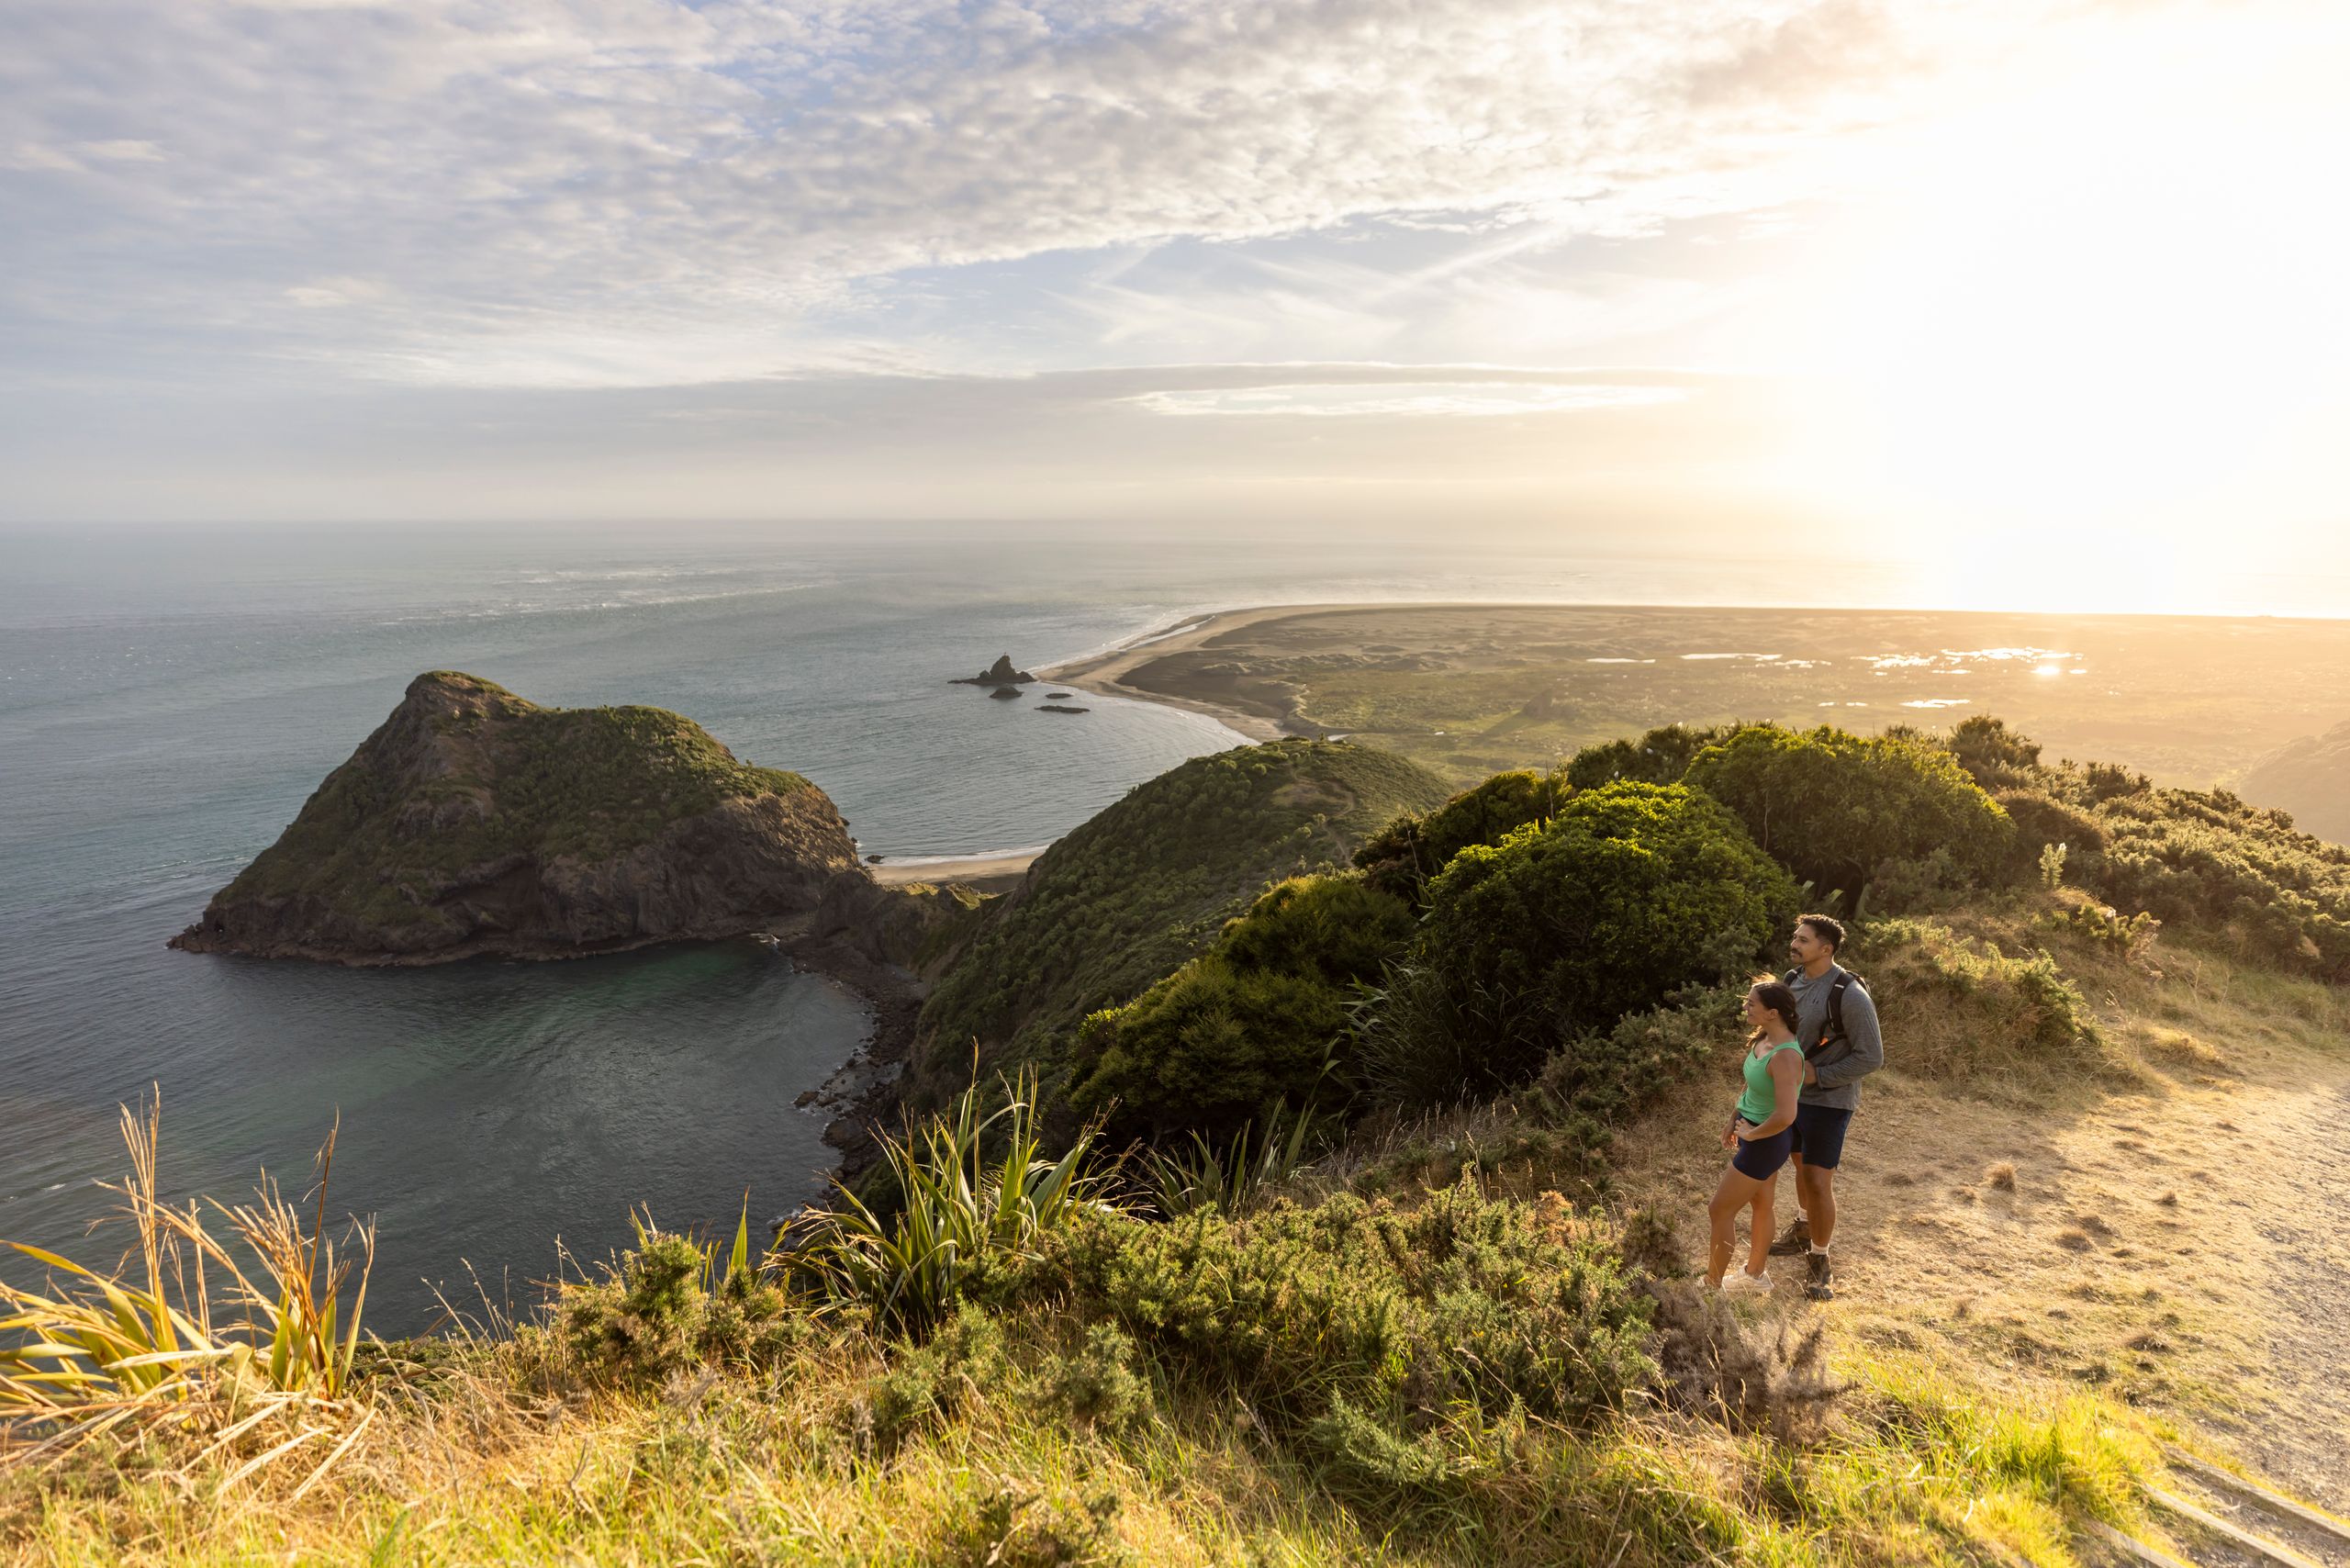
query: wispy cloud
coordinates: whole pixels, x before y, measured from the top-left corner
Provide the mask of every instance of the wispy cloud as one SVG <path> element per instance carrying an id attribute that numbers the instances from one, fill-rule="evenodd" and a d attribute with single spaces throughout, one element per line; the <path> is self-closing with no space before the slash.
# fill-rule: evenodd
<path id="1" fill-rule="evenodd" d="M 1187 240 L 1230 242 L 1371 224 L 1472 236 L 1502 225 L 1501 252 L 1786 199 L 1788 183 L 1765 177 L 1793 145 L 1886 109 L 1887 90 L 1916 79 L 1933 52 L 1898 6 L 1780 0 L 1054 0 L 970 6 L 956 0 L 22 0 L 8 12 L 0 97 L 6 309 L 55 319 L 199 321 L 237 342 L 402 378 L 545 381 L 677 373 L 666 342 L 733 332 L 763 347 L 726 356 L 718 375 L 842 364 L 834 319 L 871 313 L 874 289 L 904 272 Z M 318 277 L 363 278 L 397 310 L 347 312 L 330 337 L 288 313 L 367 301 Z"/>

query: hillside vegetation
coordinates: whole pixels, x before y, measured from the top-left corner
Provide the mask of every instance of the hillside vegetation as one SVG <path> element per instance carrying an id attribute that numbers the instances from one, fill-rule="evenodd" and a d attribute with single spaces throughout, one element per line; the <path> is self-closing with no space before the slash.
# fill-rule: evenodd
<path id="1" fill-rule="evenodd" d="M 0 1365 L 18 1421 L 0 1484 L 0 1543 L 36 1560 L 907 1563 L 1923 1564 L 2106 1562 L 2109 1531 L 2201 1553 L 2149 1488 L 2185 1485 L 2162 1444 L 2231 1434 L 2334 1506 L 2350 1501 L 2338 1439 L 2350 1370 L 2331 1323 L 2350 1164 L 2327 1129 L 2350 1089 L 2350 1000 L 2331 954 L 2344 869 L 2337 853 L 2232 797 L 2152 789 L 2122 768 L 2042 765 L 2031 742 L 1982 721 L 1885 741 L 1754 727 L 1643 741 L 1448 801 L 1411 767 L 1355 747 L 1287 742 L 1187 764 L 1094 819 L 984 923 L 933 1006 L 1025 1070 L 979 1082 L 889 1140 L 887 1204 L 843 1193 L 768 1250 L 644 1231 L 629 1255 L 560 1285 L 532 1321 L 338 1355 L 298 1246 L 202 1327 L 210 1350 L 116 1360 L 87 1383 L 28 1383 L 27 1366 L 74 1364 L 68 1329 L 137 1340 L 86 1280 L 15 1300 L 21 1332 L 50 1335 Z M 1736 999 L 1798 904 L 1840 897 L 1889 1041 L 1844 1174 L 1839 1299 L 1728 1302 L 1691 1280 L 1687 1243 L 1723 1158 L 1712 1136 L 1737 1081 Z M 1878 834 L 1841 890 L 1796 875 L 1845 820 Z M 140 1334 L 187 1283 L 162 1266 L 126 1282 Z M 1671 756 L 1675 778 L 1627 778 L 1626 758 Z M 1938 801 L 1937 810 L 1870 814 L 1886 799 Z"/>
<path id="2" fill-rule="evenodd" d="M 1397 814 L 1438 805 L 1448 791 L 1431 774 L 1396 756 L 1343 744 L 1287 740 L 1192 759 L 1139 787 L 1057 843 L 1034 865 L 1021 888 L 1002 902 L 924 1005 L 920 1021 L 922 1081 L 930 1086 L 960 1084 L 970 1072 L 973 1049 L 990 1066 L 1036 1061 L 1057 1070 L 1077 1025 L 1090 1012 L 1128 1001 L 1212 941 L 1223 924 L 1276 879 L 1344 864 L 1362 839 Z"/>

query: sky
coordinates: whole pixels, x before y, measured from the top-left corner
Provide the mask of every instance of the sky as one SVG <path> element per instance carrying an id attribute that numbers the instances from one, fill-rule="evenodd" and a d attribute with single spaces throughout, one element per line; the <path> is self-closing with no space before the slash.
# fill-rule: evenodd
<path id="1" fill-rule="evenodd" d="M 129 522 L 903 518 L 1499 530 L 1710 544 L 1775 537 L 2065 582 L 2094 569 L 2174 597 L 2218 554 L 2281 572 L 2350 572 L 2349 6 L 2145 0 L 0 0 L 0 521 L 74 528 Z"/>

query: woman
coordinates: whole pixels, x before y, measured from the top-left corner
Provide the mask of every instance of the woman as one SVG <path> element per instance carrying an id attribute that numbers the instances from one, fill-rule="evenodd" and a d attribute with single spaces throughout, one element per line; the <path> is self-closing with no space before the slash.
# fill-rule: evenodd
<path id="1" fill-rule="evenodd" d="M 1775 1175 L 1790 1155 L 1793 1126 L 1801 1088 L 1803 1052 L 1796 1036 L 1797 1001 L 1789 985 L 1767 977 L 1757 980 L 1745 995 L 1744 1015 L 1752 1031 L 1742 1059 L 1744 1090 L 1721 1143 L 1736 1152 L 1709 1206 L 1711 1237 L 1707 1285 L 1731 1292 L 1768 1293 L 1767 1256 L 1772 1238 Z M 1738 1215 L 1751 1206 L 1753 1212 L 1748 1263 L 1725 1283 L 1733 1252 Z"/>

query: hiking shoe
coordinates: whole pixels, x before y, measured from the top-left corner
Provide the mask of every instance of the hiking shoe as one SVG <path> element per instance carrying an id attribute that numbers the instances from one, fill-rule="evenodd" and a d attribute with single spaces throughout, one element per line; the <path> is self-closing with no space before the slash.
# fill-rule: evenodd
<path id="1" fill-rule="evenodd" d="M 1807 1298 L 1815 1301 L 1833 1300 L 1832 1278 L 1833 1272 L 1830 1254 L 1820 1251 L 1811 1251 L 1807 1255 L 1805 1292 Z"/>
<path id="2" fill-rule="evenodd" d="M 1767 1271 L 1759 1275 L 1748 1273 L 1741 1268 L 1729 1271 L 1726 1275 L 1720 1288 L 1724 1294 L 1770 1294 L 1773 1283 Z"/>
<path id="3" fill-rule="evenodd" d="M 1792 1223 L 1787 1231 L 1771 1245 L 1767 1251 L 1774 1256 L 1785 1256 L 1807 1253 L 1810 1247 L 1810 1238 L 1807 1222 L 1800 1217 Z"/>

